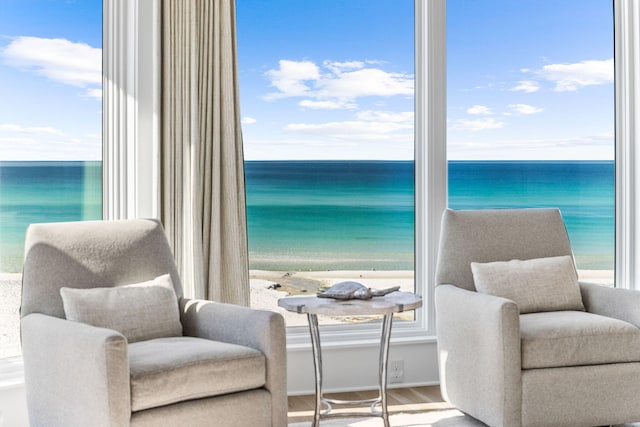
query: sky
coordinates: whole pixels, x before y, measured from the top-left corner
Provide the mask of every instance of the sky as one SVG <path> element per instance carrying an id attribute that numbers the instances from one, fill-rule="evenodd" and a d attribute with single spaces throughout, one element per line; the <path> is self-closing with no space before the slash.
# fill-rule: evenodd
<path id="1" fill-rule="evenodd" d="M 241 105 L 245 158 L 249 160 L 304 159 L 413 159 L 414 99 L 414 55 L 413 0 L 325 0 L 317 2 L 293 0 L 237 0 L 237 20 Z"/>
<path id="2" fill-rule="evenodd" d="M 284 159 L 413 159 L 413 127 L 414 79 L 413 0 L 325 0 L 318 2 L 291 0 L 238 0 L 238 38 L 245 158 L 253 160 Z M 610 0 L 448 0 L 447 5 L 447 143 L 449 160 L 516 160 L 613 159 L 613 12 Z"/>
<path id="3" fill-rule="evenodd" d="M 100 160 L 101 156 L 102 18 L 102 2 L 98 0 L 0 0 L 0 160 Z"/>
<path id="4" fill-rule="evenodd" d="M 591 160 L 612 160 L 614 156 L 613 13 L 611 0 L 450 0 L 447 5 L 447 134 L 449 159 L 475 160 L 480 159 L 504 160 L 519 159 L 550 160 L 578 159 Z"/>
<path id="5" fill-rule="evenodd" d="M 414 55 L 413 0 L 237 0 L 238 57 L 245 159 L 250 160 L 343 159 L 409 160 L 414 154 Z M 452 160 L 510 160 L 613 159 L 613 20 L 610 0 L 448 0 L 447 5 L 447 131 L 448 157 Z M 0 0 L 0 160 L 100 160 L 101 154 L 101 2 L 97 0 Z"/>

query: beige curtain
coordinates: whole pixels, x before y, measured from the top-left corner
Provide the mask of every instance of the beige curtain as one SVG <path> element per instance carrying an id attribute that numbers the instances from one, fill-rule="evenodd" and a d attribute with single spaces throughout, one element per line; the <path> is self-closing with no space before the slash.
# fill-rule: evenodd
<path id="1" fill-rule="evenodd" d="M 162 58 L 162 77 L 161 218 L 172 246 L 185 288 L 185 294 L 189 296 L 249 306 L 249 288 L 243 153 L 240 123 L 235 24 L 235 0 L 164 0 L 162 12 L 163 37 Z"/>

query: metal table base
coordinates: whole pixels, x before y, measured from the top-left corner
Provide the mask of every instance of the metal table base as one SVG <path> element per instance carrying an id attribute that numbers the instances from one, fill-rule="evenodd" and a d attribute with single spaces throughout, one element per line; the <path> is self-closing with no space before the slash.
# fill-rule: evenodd
<path id="1" fill-rule="evenodd" d="M 323 370 L 319 328 L 317 315 L 312 313 L 307 313 L 312 345 L 314 360 L 316 386 L 315 393 L 315 408 L 314 419 L 312 423 L 312 427 L 319 427 L 321 419 L 335 417 L 354 416 L 365 417 L 374 416 L 383 418 L 384 427 L 390 427 L 387 405 L 387 377 L 388 359 L 393 313 L 391 312 L 383 315 L 379 360 L 379 394 L 377 398 L 362 400 L 341 400 L 325 398 L 322 391 L 323 383 Z M 332 405 L 343 405 L 347 404 L 356 405 L 370 405 L 371 410 L 371 414 L 355 413 L 348 413 L 332 414 Z M 379 411 L 376 406 L 380 406 Z"/>

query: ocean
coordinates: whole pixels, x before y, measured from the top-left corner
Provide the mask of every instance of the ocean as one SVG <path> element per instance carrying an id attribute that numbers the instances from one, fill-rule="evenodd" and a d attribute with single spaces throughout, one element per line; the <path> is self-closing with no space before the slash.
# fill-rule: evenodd
<path id="1" fill-rule="evenodd" d="M 529 161 L 473 162 L 455 161 L 449 163 L 449 207 L 456 209 L 536 207 L 556 207 L 561 210 L 579 269 L 614 270 L 615 236 L 615 178 L 613 161 Z"/>
<path id="2" fill-rule="evenodd" d="M 43 222 L 73 221 L 97 219 L 102 218 L 102 173 L 101 162 L 80 161 L 66 162 L 32 162 L 0 161 L 0 272 L 18 273 L 22 270 L 23 245 L 26 228 L 30 223 Z"/>
<path id="3" fill-rule="evenodd" d="M 412 162 L 396 161 L 246 161 L 246 189 L 250 263 L 252 269 L 281 270 L 333 270 L 337 269 L 392 270 L 409 270 L 414 268 L 414 171 Z M 562 210 L 579 268 L 584 269 L 614 269 L 614 162 L 565 161 L 561 162 L 453 162 L 449 164 L 449 206 L 455 209 L 525 207 L 557 207 Z M 101 162 L 0 162 L 0 272 L 21 272 L 24 233 L 28 224 L 34 222 L 86 220 L 101 218 Z"/>
<path id="4" fill-rule="evenodd" d="M 250 161 L 245 163 L 248 230 L 251 268 L 271 270 L 336 270 L 340 269 L 393 270 L 413 269 L 414 224 L 413 163 L 388 161 L 368 162 L 328 161 Z"/>

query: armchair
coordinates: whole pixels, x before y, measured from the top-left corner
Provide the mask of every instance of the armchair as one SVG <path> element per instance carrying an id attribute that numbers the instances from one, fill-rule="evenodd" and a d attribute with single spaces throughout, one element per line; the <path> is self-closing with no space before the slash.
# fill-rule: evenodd
<path id="1" fill-rule="evenodd" d="M 153 220 L 121 220 L 30 225 L 26 236 L 21 315 L 21 328 L 28 411 L 31 426 L 223 426 L 236 427 L 257 426 L 284 427 L 287 423 L 285 326 L 281 314 L 220 303 L 185 298 L 170 248 L 161 225 Z M 173 303 L 179 323 L 177 332 L 162 337 L 131 342 L 121 332 L 66 319 L 61 288 L 89 289 L 106 288 L 107 293 L 120 286 L 147 281 L 168 273 L 175 292 Z M 129 301 L 135 307 L 141 301 Z M 169 296 L 174 294 L 168 284 Z"/>
<path id="2" fill-rule="evenodd" d="M 462 411 L 493 427 L 548 426 L 596 426 L 638 421 L 640 417 L 640 292 L 612 288 L 586 283 L 576 284 L 584 309 L 531 312 L 524 314 L 517 303 L 505 297 L 478 292 L 470 264 L 569 256 L 571 260 L 570 268 L 575 272 L 570 244 L 560 212 L 555 209 L 502 209 L 498 210 L 456 211 L 448 210 L 443 213 L 439 255 L 437 264 L 435 298 L 441 390 L 444 398 Z"/>

